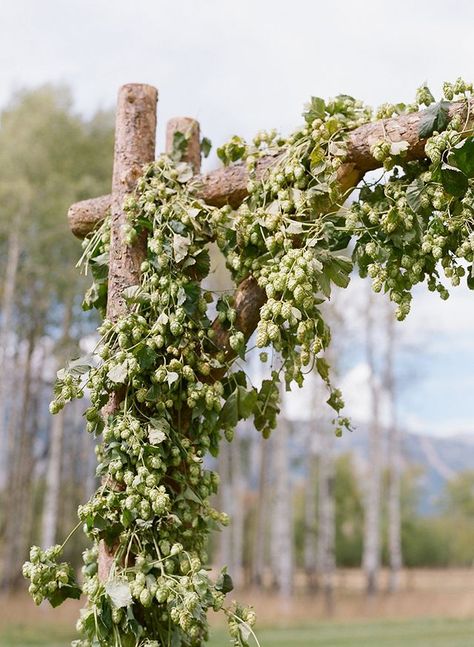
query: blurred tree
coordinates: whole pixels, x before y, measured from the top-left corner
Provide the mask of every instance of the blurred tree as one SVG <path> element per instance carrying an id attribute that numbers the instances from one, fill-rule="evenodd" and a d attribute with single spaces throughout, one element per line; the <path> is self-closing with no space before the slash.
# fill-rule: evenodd
<path id="1" fill-rule="evenodd" d="M 380 386 L 377 374 L 375 351 L 376 350 L 373 294 L 370 288 L 365 315 L 365 327 L 366 333 L 365 346 L 366 360 L 369 372 L 370 405 L 371 409 L 369 427 L 368 467 L 366 478 L 363 565 L 366 577 L 368 594 L 372 595 L 377 592 L 380 563 L 381 542 L 380 537 L 380 514 L 382 457 L 380 407 Z"/>
<path id="2" fill-rule="evenodd" d="M 388 425 L 387 433 L 388 437 L 388 531 L 389 563 L 390 571 L 388 585 L 388 590 L 393 593 L 399 589 L 400 572 L 402 566 L 401 533 L 400 491 L 401 465 L 400 430 L 397 422 L 396 407 L 396 391 L 394 361 L 396 346 L 395 323 L 395 316 L 394 309 L 391 304 L 387 302 L 385 315 L 386 325 L 386 345 L 384 363 L 383 385 L 387 401 Z"/>
<path id="3" fill-rule="evenodd" d="M 336 561 L 338 566 L 352 567 L 360 565 L 362 551 L 364 519 L 364 503 L 360 477 L 355 468 L 352 454 L 346 453 L 338 457 L 335 462 L 335 475 L 334 484 L 336 527 Z"/>
<path id="4" fill-rule="evenodd" d="M 18 92 L 0 117 L 0 246 L 4 252 L 0 265 L 2 291 L 0 303 L 2 307 L 0 333 L 4 357 L 8 362 L 8 369 L 0 372 L 0 469 L 4 473 L 2 545 L 2 588 L 9 588 L 18 580 L 26 546 L 30 543 L 32 490 L 44 464 L 41 459 L 41 445 L 49 451 L 49 433 L 40 423 L 43 419 L 45 394 L 37 398 L 38 411 L 34 411 L 35 398 L 45 380 L 49 383 L 58 362 L 56 340 L 61 334 L 61 323 L 70 307 L 77 322 L 83 288 L 74 266 L 80 251 L 80 243 L 70 235 L 65 215 L 71 202 L 108 190 L 112 165 L 113 121 L 110 114 L 100 112 L 88 121 L 73 113 L 70 91 L 63 87 L 44 86 L 38 89 Z M 21 388 L 14 392 L 7 388 L 14 374 L 22 374 Z M 77 343 L 81 329 L 76 325 L 71 332 Z M 5 442 L 8 428 L 11 434 L 10 442 Z"/>
<path id="5" fill-rule="evenodd" d="M 447 482 L 444 494 L 441 503 L 447 514 L 463 516 L 474 521 L 474 470 L 468 470 L 460 473 L 451 480 Z"/>
<path id="6" fill-rule="evenodd" d="M 277 427 L 274 431 L 272 440 L 274 449 L 273 470 L 274 478 L 271 526 L 271 559 L 274 584 L 280 596 L 284 599 L 289 599 L 293 593 L 294 566 L 293 539 L 292 486 L 291 482 L 289 448 L 290 424 L 282 414 L 278 421 Z"/>

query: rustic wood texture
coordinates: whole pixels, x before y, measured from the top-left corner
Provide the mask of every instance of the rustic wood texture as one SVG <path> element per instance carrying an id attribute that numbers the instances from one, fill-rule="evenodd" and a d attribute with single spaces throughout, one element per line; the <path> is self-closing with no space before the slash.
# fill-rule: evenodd
<path id="1" fill-rule="evenodd" d="M 123 207 L 126 196 L 134 190 L 137 181 L 143 170 L 143 166 L 153 160 L 155 156 L 157 90 L 152 86 L 141 84 L 129 84 L 121 87 L 118 94 L 112 186 L 111 213 L 111 239 L 108 284 L 107 317 L 114 321 L 126 312 L 126 303 L 122 295 L 125 288 L 137 284 L 140 277 L 140 266 L 146 255 L 146 239 L 143 235 L 133 246 L 128 246 L 125 241 L 126 214 Z M 114 560 L 114 548 L 101 541 L 99 546 L 98 567 L 99 580 L 103 582 L 107 580 Z M 118 391 L 110 399 L 104 410 L 104 415 L 107 416 L 117 410 L 121 400 L 121 395 Z"/>
<path id="2" fill-rule="evenodd" d="M 183 160 L 191 164 L 194 174 L 200 173 L 201 163 L 200 134 L 200 129 L 198 121 L 189 117 L 176 117 L 170 119 L 167 124 L 166 133 L 166 152 L 171 153 L 173 149 L 174 134 L 179 132 L 186 136 L 187 140 L 187 145 L 182 157 Z"/>
<path id="3" fill-rule="evenodd" d="M 150 85 L 130 84 L 122 87 L 119 92 L 117 109 L 111 208 L 111 237 L 109 263 L 107 317 L 113 320 L 126 311 L 126 303 L 122 295 L 125 288 L 138 283 L 140 274 L 140 266 L 146 254 L 146 239 L 143 237 L 132 246 L 128 246 L 125 242 L 126 215 L 123 208 L 124 200 L 134 189 L 138 178 L 142 175 L 144 165 L 153 160 L 155 156 L 157 90 Z"/>
<path id="4" fill-rule="evenodd" d="M 235 327 L 244 334 L 246 340 L 248 340 L 256 329 L 260 313 L 260 309 L 267 299 L 265 291 L 261 288 L 253 277 L 248 277 L 239 284 L 234 295 L 234 306 L 237 314 L 235 323 Z M 217 351 L 224 351 L 226 362 L 230 362 L 236 355 L 229 343 L 230 337 L 230 331 L 216 318 L 212 325 L 215 335 L 213 341 Z M 213 380 L 218 380 L 222 378 L 226 371 L 226 367 L 212 370 L 210 378 Z"/>
<path id="5" fill-rule="evenodd" d="M 351 171 L 362 174 L 381 165 L 371 154 L 371 146 L 381 139 L 388 138 L 394 142 L 404 140 L 408 142 L 407 158 L 416 159 L 424 156 L 425 140 L 419 139 L 418 130 L 424 111 L 382 120 L 364 125 L 350 133 L 348 152 L 346 163 L 340 172 L 340 177 L 344 184 Z M 196 176 L 194 180 L 198 188 L 198 195 L 208 204 L 219 206 L 226 204 L 237 207 L 247 195 L 248 174 L 244 164 L 237 164 L 232 166 L 218 169 L 207 174 Z M 111 201 L 110 196 L 102 196 L 98 198 L 79 202 L 71 206 L 68 215 L 70 226 L 74 235 L 82 238 L 104 219 Z M 474 122 L 474 117 L 466 113 L 465 103 L 453 103 L 448 111 L 451 119 L 456 113 L 467 119 L 467 126 L 471 127 Z M 266 156 L 259 161 L 257 167 L 257 177 L 261 177 L 264 172 L 278 160 L 278 156 Z M 472 113 L 474 108 L 474 100 L 471 100 L 470 108 Z M 351 178 L 347 188 L 353 183 Z"/>
<path id="6" fill-rule="evenodd" d="M 111 212 L 112 194 L 108 194 L 99 197 L 83 200 L 72 205 L 68 211 L 68 219 L 71 231 L 77 237 L 81 239 L 86 237 L 92 231 L 102 222 L 107 214 Z"/>

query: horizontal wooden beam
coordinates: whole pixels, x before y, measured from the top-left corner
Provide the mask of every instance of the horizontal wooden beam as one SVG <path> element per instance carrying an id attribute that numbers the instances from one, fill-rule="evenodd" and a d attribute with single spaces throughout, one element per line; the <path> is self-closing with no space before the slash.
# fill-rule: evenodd
<path id="1" fill-rule="evenodd" d="M 352 131 L 349 135 L 347 156 L 340 177 L 344 185 L 347 173 L 357 171 L 361 174 L 380 167 L 381 163 L 372 156 L 371 149 L 374 143 L 383 139 L 388 139 L 395 142 L 404 140 L 409 144 L 406 153 L 408 159 L 418 159 L 423 157 L 426 140 L 420 139 L 418 134 L 421 121 L 426 110 L 368 123 Z M 244 163 L 218 169 L 209 173 L 195 176 L 194 181 L 198 187 L 198 196 L 210 205 L 221 206 L 227 203 L 236 208 L 247 195 L 248 173 Z M 68 216 L 70 227 L 74 235 L 83 238 L 103 220 L 110 207 L 111 196 L 102 196 L 98 198 L 86 200 L 74 204 L 69 208 Z M 449 109 L 449 118 L 459 114 L 468 121 L 467 126 L 472 127 L 474 119 L 471 115 L 474 111 L 474 100 L 470 100 L 469 112 L 464 102 L 452 103 Z M 278 160 L 280 156 L 267 156 L 260 159 L 257 165 L 257 177 L 261 177 L 264 172 Z"/>

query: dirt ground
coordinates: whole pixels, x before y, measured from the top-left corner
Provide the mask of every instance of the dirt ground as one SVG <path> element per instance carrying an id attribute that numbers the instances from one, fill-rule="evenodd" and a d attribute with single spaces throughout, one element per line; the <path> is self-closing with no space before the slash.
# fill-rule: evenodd
<path id="1" fill-rule="evenodd" d="M 400 592 L 390 595 L 386 591 L 387 572 L 382 574 L 380 593 L 373 599 L 367 599 L 364 590 L 364 579 L 360 570 L 339 570 L 335 578 L 335 589 L 330 609 L 322 593 L 310 595 L 297 594 L 291 602 L 284 602 L 271 593 L 265 594 L 250 590 L 237 591 L 229 596 L 247 604 L 252 604 L 256 609 L 260 626 L 279 626 L 298 625 L 320 619 L 330 619 L 340 621 L 350 621 L 358 619 L 397 619 L 431 617 L 456 618 L 461 619 L 474 618 L 474 569 L 420 570 L 403 571 Z M 0 628 L 19 623 L 36 626 L 55 624 L 73 626 L 81 603 L 77 601 L 69 601 L 57 609 L 51 609 L 48 604 L 36 607 L 25 592 L 8 598 L 1 598 Z M 212 623 L 220 624 L 220 619 L 211 619 Z"/>

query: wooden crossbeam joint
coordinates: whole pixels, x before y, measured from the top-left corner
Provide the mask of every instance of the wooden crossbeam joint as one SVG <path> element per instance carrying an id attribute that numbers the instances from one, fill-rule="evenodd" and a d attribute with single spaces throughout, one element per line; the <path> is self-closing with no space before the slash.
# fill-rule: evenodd
<path id="1" fill-rule="evenodd" d="M 406 153 L 408 159 L 418 159 L 423 157 L 426 140 L 419 138 L 418 132 L 425 110 L 365 124 L 349 133 L 348 152 L 340 177 L 341 181 L 349 188 L 351 184 L 346 177 L 355 172 L 354 177 L 359 177 L 366 172 L 382 166 L 372 155 L 371 148 L 376 142 L 387 138 L 394 142 L 405 140 L 409 145 Z M 236 164 L 229 167 L 221 168 L 206 174 L 195 176 L 194 181 L 199 188 L 197 195 L 210 205 L 219 206 L 226 204 L 237 207 L 247 195 L 248 174 L 244 164 Z M 92 231 L 104 218 L 110 208 L 111 196 L 102 196 L 97 198 L 79 202 L 71 206 L 68 213 L 69 224 L 74 235 L 82 238 Z M 260 159 L 257 165 L 257 176 L 261 176 L 279 157 L 268 156 Z M 465 119 L 467 115 L 466 103 L 452 103 L 449 109 L 449 118 L 459 114 Z M 468 127 L 472 127 L 474 120 L 474 99 L 470 99 Z"/>

